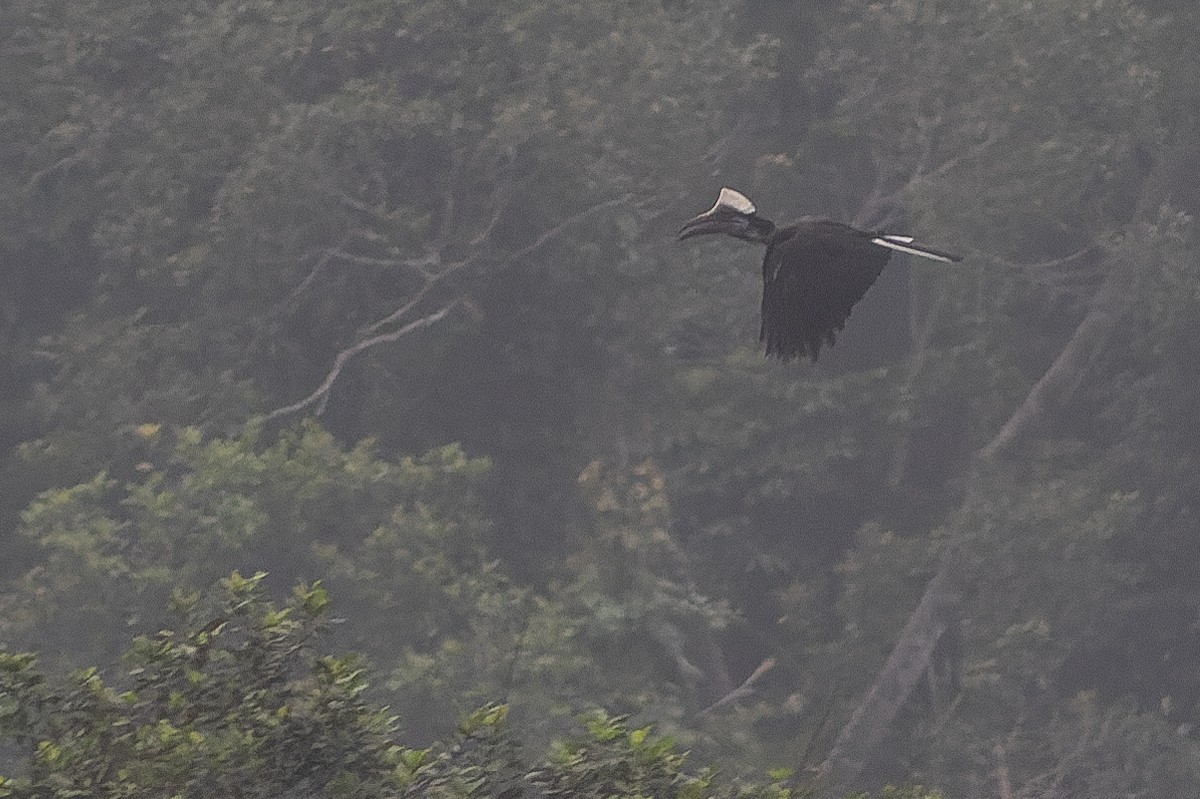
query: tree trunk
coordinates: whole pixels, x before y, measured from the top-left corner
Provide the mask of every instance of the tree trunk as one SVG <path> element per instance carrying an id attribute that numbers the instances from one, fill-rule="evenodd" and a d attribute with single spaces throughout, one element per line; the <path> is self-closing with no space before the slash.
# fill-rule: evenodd
<path id="1" fill-rule="evenodd" d="M 841 797 L 852 788 L 920 678 L 929 667 L 937 644 L 954 620 L 964 589 L 965 565 L 960 547 L 951 545 L 877 678 L 838 736 L 830 752 L 818 770 L 822 797 Z M 1112 264 L 1091 308 L 1060 353 L 994 438 L 976 453 L 975 463 L 992 457 L 1043 421 L 1048 412 L 1062 405 L 1081 378 L 1084 370 L 1106 343 L 1125 310 L 1140 277 L 1142 265 L 1136 253 L 1129 253 L 1120 262 Z M 1146 178 L 1130 225 L 1152 221 L 1162 206 L 1170 201 L 1169 179 L 1190 147 L 1177 145 L 1168 151 Z"/>
<path id="2" fill-rule="evenodd" d="M 1114 266 L 1094 299 L 1090 309 L 1054 362 L 1034 386 L 1022 403 L 992 440 L 978 454 L 986 459 L 992 457 L 1010 445 L 1023 434 L 1035 428 L 1049 413 L 1065 404 L 1087 365 L 1106 343 L 1127 305 L 1138 271 L 1135 258 Z"/>
<path id="3" fill-rule="evenodd" d="M 955 549 L 947 553 L 875 682 L 838 736 L 828 756 L 819 768 L 819 782 L 823 784 L 822 796 L 841 797 L 851 790 L 893 721 L 928 668 L 939 641 L 954 622 L 954 613 L 963 592 L 962 577 L 964 572 L 961 553 Z"/>

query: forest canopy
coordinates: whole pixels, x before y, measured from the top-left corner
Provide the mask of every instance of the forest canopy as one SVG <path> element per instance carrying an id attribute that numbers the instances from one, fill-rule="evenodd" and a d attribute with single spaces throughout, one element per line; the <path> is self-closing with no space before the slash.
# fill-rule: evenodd
<path id="1" fill-rule="evenodd" d="M 600 773 L 639 775 L 608 792 L 636 795 L 883 796 L 1012 797 L 1189 796 L 1200 782 L 1199 404 L 1200 277 L 1194 216 L 1200 211 L 1199 10 L 1175 0 L 810 2 L 345 0 L 9 2 L 0 5 L 0 716 L 0 794 L 40 796 L 84 775 L 213 792 L 228 779 L 269 792 L 307 768 L 328 796 L 418 795 L 435 781 L 451 795 L 603 796 Z M 780 223 L 808 214 L 915 235 L 967 256 L 955 266 L 892 260 L 819 364 L 774 364 L 757 352 L 761 251 L 726 240 L 679 247 L 672 234 L 728 185 Z"/>

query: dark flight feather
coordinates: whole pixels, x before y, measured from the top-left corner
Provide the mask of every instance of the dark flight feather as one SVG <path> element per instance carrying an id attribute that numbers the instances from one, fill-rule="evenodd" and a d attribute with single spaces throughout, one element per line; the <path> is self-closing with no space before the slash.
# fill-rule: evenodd
<path id="1" fill-rule="evenodd" d="M 847 225 L 827 220 L 802 222 L 776 231 L 769 241 L 763 264 L 763 289 L 760 339 L 766 346 L 766 354 L 786 360 L 807 356 L 816 361 L 823 345 L 833 345 L 855 305 L 878 277 L 893 251 L 872 243 L 870 236 Z"/>

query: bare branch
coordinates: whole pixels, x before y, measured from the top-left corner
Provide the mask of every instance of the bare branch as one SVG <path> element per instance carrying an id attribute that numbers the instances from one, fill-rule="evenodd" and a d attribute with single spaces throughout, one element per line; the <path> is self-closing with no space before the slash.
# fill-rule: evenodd
<path id="1" fill-rule="evenodd" d="M 955 169 L 965 161 L 980 156 L 1002 139 L 1000 133 L 994 131 L 982 142 L 956 157 L 948 159 L 932 171 L 926 174 L 915 176 L 916 181 L 939 177 Z"/>
<path id="2" fill-rule="evenodd" d="M 439 264 L 441 260 L 441 253 L 437 250 L 432 250 L 419 258 L 404 259 L 400 258 L 379 258 L 354 254 L 337 247 L 328 251 L 330 255 L 344 261 L 365 266 L 394 268 L 399 267 L 411 268 L 426 273 L 429 267 Z"/>
<path id="3" fill-rule="evenodd" d="M 754 684 L 777 664 L 776 658 L 768 656 L 760 664 L 746 679 L 742 684 L 710 705 L 699 712 L 696 718 L 701 718 L 722 707 L 745 698 L 754 693 Z"/>
<path id="4" fill-rule="evenodd" d="M 1064 399 L 1086 365 L 1107 340 L 1127 304 L 1136 272 L 1128 263 L 1117 267 L 1108 278 L 1093 302 L 1092 307 L 1049 369 L 1045 372 L 997 434 L 978 454 L 984 458 L 992 457 L 1013 443 L 1018 437 L 1041 421 L 1049 410 Z"/>
<path id="5" fill-rule="evenodd" d="M 915 686 L 949 624 L 949 620 L 965 589 L 965 563 L 960 546 L 948 550 L 877 678 L 840 733 L 829 754 L 820 767 L 820 778 L 832 783 L 822 795 L 840 796 L 852 785 Z M 1138 271 L 1127 263 L 1118 266 L 1108 278 L 1091 309 L 1057 359 L 995 437 L 975 455 L 977 462 L 991 457 L 1042 418 L 1051 405 L 1074 385 L 1087 361 L 1106 340 L 1124 306 Z"/>
<path id="6" fill-rule="evenodd" d="M 664 621 L 657 625 L 654 631 L 657 639 L 670 653 L 680 674 L 685 680 L 690 688 L 694 688 L 705 676 L 703 670 L 690 661 L 685 652 L 683 636 L 675 625 Z"/>
<path id="7" fill-rule="evenodd" d="M 942 115 L 939 111 L 932 119 L 918 119 L 918 127 L 922 132 L 921 143 L 921 153 L 915 166 L 909 178 L 909 183 L 919 179 L 924 173 L 934 148 L 934 137 L 932 133 L 942 122 Z"/>
<path id="8" fill-rule="evenodd" d="M 927 668 L 935 648 L 950 625 L 952 611 L 961 599 L 964 565 L 960 550 L 954 548 L 944 557 L 937 573 L 931 580 L 876 680 L 837 737 L 829 754 L 819 769 L 819 779 L 832 781 L 826 795 L 841 796 L 848 791 L 865 766 L 864 759 L 874 751 Z"/>
<path id="9" fill-rule="evenodd" d="M 472 239 L 470 243 L 472 247 L 478 247 L 484 244 L 491 236 L 495 231 L 499 224 L 504 212 L 507 208 L 507 203 L 499 203 L 485 228 L 477 235 Z"/>
<path id="10" fill-rule="evenodd" d="M 927 666 L 936 643 L 966 589 L 966 562 L 960 545 L 953 545 L 946 553 L 881 672 L 841 733 L 821 768 L 821 779 L 830 784 L 822 787 L 822 795 L 843 795 L 831 789 L 853 783 L 910 692 L 917 676 L 915 668 Z M 1090 309 L 1056 360 L 993 439 L 974 455 L 975 464 L 986 461 L 1042 419 L 1047 410 L 1079 383 L 1090 360 L 1101 350 L 1126 307 L 1142 275 L 1135 254 L 1130 253 L 1110 270 Z M 1180 159 L 1190 152 L 1185 144 L 1170 152 L 1145 181 L 1134 219 L 1147 219 L 1170 198 L 1168 176 L 1176 172 Z M 1051 791 L 1056 791 L 1066 774 L 1072 754 L 1060 759 Z M 1081 257 L 1083 252 L 1064 257 L 1061 264 Z M 1094 738 L 1106 736 L 1107 726 Z M 959 532 L 960 543 L 966 534 Z"/>
<path id="11" fill-rule="evenodd" d="M 336 247 L 325 251 L 311 274 L 292 294 L 297 295 L 306 287 L 331 257 L 367 266 L 406 267 L 418 270 L 425 280 L 421 288 L 404 304 L 390 314 L 366 327 L 366 333 L 372 333 L 399 320 L 417 308 L 441 279 L 478 261 L 483 252 L 477 252 L 460 261 L 442 263 L 440 250 L 435 249 L 418 259 L 388 259 L 357 255 Z M 271 411 L 265 419 L 271 419 L 301 410 L 315 404 L 317 416 L 323 412 L 333 385 L 347 361 L 362 351 L 381 344 L 392 342 L 407 334 L 440 321 L 453 308 L 464 301 L 460 296 L 435 312 L 415 320 L 394 331 L 365 339 L 339 352 L 331 370 L 318 388 L 311 394 L 298 402 Z M 564 220 L 538 237 L 533 243 L 510 254 L 506 262 L 511 263 L 536 251 L 573 225 L 601 210 L 629 200 L 629 194 L 588 207 Z M 487 226 L 471 243 L 477 250 L 488 239 L 499 223 L 501 212 L 499 208 Z M 439 267 L 435 272 L 427 268 L 435 265 Z"/>
<path id="12" fill-rule="evenodd" d="M 622 196 L 594 205 L 575 214 L 539 236 L 533 243 L 512 253 L 507 260 L 511 263 L 536 251 L 570 227 L 601 210 L 628 202 L 633 195 L 627 194 Z"/>
<path id="13" fill-rule="evenodd" d="M 425 283 L 408 302 L 384 318 L 368 326 L 364 332 L 372 333 L 398 320 L 414 309 L 429 292 L 437 282 L 438 277 L 430 277 Z"/>
<path id="14" fill-rule="evenodd" d="M 313 268 L 303 280 L 292 290 L 284 301 L 278 308 L 285 308 L 291 305 L 302 295 L 309 289 L 326 267 L 331 259 L 331 253 L 327 250 L 320 254 Z"/>
<path id="15" fill-rule="evenodd" d="M 1014 799 L 1006 758 L 1005 750 L 1003 744 L 997 743 L 993 749 L 997 759 L 997 777 L 999 785 L 1000 799 Z"/>
<path id="16" fill-rule="evenodd" d="M 293 404 L 275 409 L 266 415 L 267 420 L 299 411 L 318 402 L 318 414 L 323 411 L 333 384 L 337 379 L 346 363 L 357 354 L 380 344 L 393 342 L 415 330 L 435 324 L 442 319 L 459 303 L 457 299 L 433 313 L 411 322 L 395 331 L 363 340 L 339 352 L 334 361 L 334 366 L 317 389 L 305 398 Z"/>
<path id="17" fill-rule="evenodd" d="M 887 179 L 887 173 L 882 169 L 878 168 L 878 158 L 877 163 L 875 182 L 871 192 L 861 205 L 859 210 L 852 220 L 852 224 L 858 227 L 866 227 L 873 224 L 881 209 L 884 195 L 884 185 Z"/>
<path id="18" fill-rule="evenodd" d="M 975 253 L 978 257 L 986 259 L 1003 267 L 1020 272 L 1026 279 L 1047 288 L 1051 299 L 1061 296 L 1071 297 L 1078 301 L 1085 301 L 1095 293 L 1097 286 L 1106 276 L 1096 267 L 1096 259 L 1084 257 L 1099 253 L 1103 246 L 1101 242 L 1093 242 L 1069 254 L 1049 260 L 1027 263 L 1016 262 L 988 253 Z"/>
<path id="19" fill-rule="evenodd" d="M 493 192 L 495 210 L 484 229 L 471 240 L 470 244 L 473 248 L 481 246 L 489 240 L 497 228 L 504 214 L 511 204 L 512 168 L 511 158 L 503 171 L 503 175 Z"/>
<path id="20" fill-rule="evenodd" d="M 883 170 L 879 170 L 875 188 L 864 203 L 855 218 L 855 224 L 859 226 L 867 225 L 880 215 L 891 217 L 891 212 L 887 210 L 902 203 L 905 196 L 915 190 L 920 183 L 943 176 L 956 168 L 966 161 L 980 156 L 1002 139 L 1000 133 L 992 132 L 985 140 L 964 152 L 943 162 L 931 170 L 925 171 L 932 152 L 933 145 L 932 136 L 926 136 L 922 143 L 922 151 L 910 176 L 899 188 L 885 194 L 882 187 L 887 180 L 887 175 Z"/>
<path id="21" fill-rule="evenodd" d="M 452 227 L 457 208 L 455 193 L 453 188 L 457 183 L 462 171 L 464 159 L 461 152 L 458 148 L 454 148 L 451 153 L 451 164 L 446 181 L 448 185 L 442 204 L 442 218 L 436 240 L 443 243 L 448 240 Z"/>
<path id="22" fill-rule="evenodd" d="M 1080 249 L 1065 256 L 1040 262 L 1026 263 L 1014 262 L 995 255 L 985 256 L 990 260 L 1015 269 L 1029 271 L 1058 268 L 1074 262 L 1083 256 L 1099 248 L 1100 242 L 1092 242 Z"/>
<path id="23" fill-rule="evenodd" d="M 362 201 L 350 195 L 342 193 L 338 197 L 338 201 L 343 204 L 355 210 L 373 217 L 378 218 L 387 216 L 387 212 L 382 210 L 378 207 Z"/>

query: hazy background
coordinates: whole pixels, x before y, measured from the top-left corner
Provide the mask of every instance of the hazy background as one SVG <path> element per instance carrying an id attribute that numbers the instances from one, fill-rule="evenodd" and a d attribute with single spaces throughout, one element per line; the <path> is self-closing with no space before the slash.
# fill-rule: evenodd
<path id="1" fill-rule="evenodd" d="M 37 650 L 59 667 L 112 663 L 132 635 L 165 625 L 171 591 L 201 589 L 232 570 L 267 571 L 272 592 L 321 578 L 333 596 L 339 645 L 368 654 L 377 698 L 391 705 L 412 744 L 447 733 L 459 712 L 504 698 L 530 747 L 560 735 L 577 712 L 597 704 L 672 733 L 698 756 L 734 772 L 813 767 L 836 754 L 848 786 L 917 778 L 956 797 L 1190 797 L 1200 784 L 1200 475 L 1200 267 L 1193 216 L 1200 208 L 1200 15 L 1192 2 L 691 0 L 464 0 L 8 1 L 0 10 L 0 647 Z M 756 351 L 761 250 L 728 239 L 672 240 L 681 222 L 711 206 L 723 184 L 743 190 L 777 223 L 808 213 L 913 234 L 967 258 L 951 268 L 895 258 L 819 364 L 766 362 Z M 877 679 L 901 687 L 867 733 L 845 725 Z M 908 639 L 925 647 L 902 675 L 883 669 L 893 646 Z M 936 625 L 913 612 L 937 599 Z"/>

